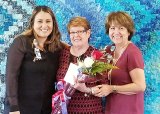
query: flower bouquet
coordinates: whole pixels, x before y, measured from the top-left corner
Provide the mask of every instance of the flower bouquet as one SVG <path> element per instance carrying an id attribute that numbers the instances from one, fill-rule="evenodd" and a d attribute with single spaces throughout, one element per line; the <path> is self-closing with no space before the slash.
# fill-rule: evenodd
<path id="1" fill-rule="evenodd" d="M 110 55 L 106 54 L 105 53 L 102 49 L 102 51 L 94 50 L 91 54 L 91 56 L 89 57 L 87 57 L 83 60 L 78 59 L 78 64 L 80 72 L 78 76 L 78 81 L 81 82 L 93 82 L 95 81 L 104 79 L 104 78 L 103 74 L 112 69 L 116 69 L 119 68 L 109 63 L 109 59 L 112 59 Z"/>

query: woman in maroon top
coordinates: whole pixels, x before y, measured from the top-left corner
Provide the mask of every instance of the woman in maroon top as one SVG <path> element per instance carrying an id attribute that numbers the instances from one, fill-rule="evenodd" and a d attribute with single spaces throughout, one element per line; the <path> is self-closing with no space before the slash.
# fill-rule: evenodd
<path id="1" fill-rule="evenodd" d="M 57 76 L 57 80 L 62 79 L 63 79 L 71 62 L 76 64 L 77 62 L 77 58 L 79 58 L 82 60 L 88 56 L 91 56 L 91 52 L 95 49 L 91 46 L 90 47 L 88 42 L 90 37 L 91 32 L 91 28 L 88 21 L 85 18 L 81 17 L 75 17 L 71 19 L 67 27 L 68 27 L 68 31 L 72 45 L 70 48 L 66 49 L 65 48 L 61 54 L 60 63 L 60 64 Z M 102 83 L 100 81 L 96 81 L 91 83 L 88 82 L 84 84 L 85 83 L 83 83 L 76 87 L 77 89 L 69 101 L 68 108 L 68 114 L 102 114 L 102 108 L 101 99 L 102 98 L 91 95 L 85 96 L 86 94 L 84 93 L 90 94 L 91 92 L 91 87 L 93 88 L 97 85 Z"/>
<path id="2" fill-rule="evenodd" d="M 134 24 L 132 19 L 127 13 L 123 12 L 111 12 L 107 18 L 106 23 L 106 33 L 110 35 L 109 36 L 111 40 L 114 44 L 106 48 L 106 52 L 112 55 L 113 59 L 111 61 L 112 65 L 113 64 L 120 68 L 118 69 L 111 70 L 108 72 L 108 76 L 109 84 L 106 84 L 97 86 L 99 89 L 99 91 L 95 91 L 96 96 L 102 97 L 103 96 L 107 96 L 107 101 L 105 114 L 143 114 L 144 112 L 144 91 L 146 87 L 145 81 L 144 68 L 144 63 L 142 55 L 140 51 L 136 45 L 135 45 L 130 41 L 134 33 Z"/>

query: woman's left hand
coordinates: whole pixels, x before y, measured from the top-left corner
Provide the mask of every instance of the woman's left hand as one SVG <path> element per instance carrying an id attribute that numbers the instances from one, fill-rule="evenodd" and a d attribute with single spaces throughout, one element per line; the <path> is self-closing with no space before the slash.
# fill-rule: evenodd
<path id="1" fill-rule="evenodd" d="M 99 92 L 95 94 L 94 95 L 98 97 L 103 97 L 109 95 L 111 92 L 112 94 L 113 89 L 112 91 L 112 86 L 106 84 L 102 84 L 102 85 L 95 86 L 99 88 Z"/>
<path id="2" fill-rule="evenodd" d="M 73 87 L 78 90 L 82 92 L 88 92 L 88 88 L 86 87 L 85 83 L 81 83 L 77 82 Z"/>

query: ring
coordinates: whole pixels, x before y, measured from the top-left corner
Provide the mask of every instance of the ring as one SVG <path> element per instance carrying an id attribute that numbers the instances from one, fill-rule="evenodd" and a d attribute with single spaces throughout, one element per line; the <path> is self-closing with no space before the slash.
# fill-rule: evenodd
<path id="1" fill-rule="evenodd" d="M 73 84 L 73 86 L 74 88 L 76 84 Z"/>
<path id="2" fill-rule="evenodd" d="M 94 94 L 94 91 L 92 87 L 91 89 L 91 93 Z"/>

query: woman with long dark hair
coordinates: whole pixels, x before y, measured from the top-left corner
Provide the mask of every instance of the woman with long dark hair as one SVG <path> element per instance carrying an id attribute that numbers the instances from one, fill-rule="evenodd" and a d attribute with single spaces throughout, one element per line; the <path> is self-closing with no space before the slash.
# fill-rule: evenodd
<path id="1" fill-rule="evenodd" d="M 7 64 L 6 71 L 6 96 L 5 114 L 50 114 L 52 109 L 52 96 L 55 91 L 54 86 L 55 81 L 56 83 L 56 75 L 59 64 L 58 60 L 61 49 L 65 46 L 60 42 L 61 35 L 59 31 L 55 16 L 50 8 L 46 6 L 37 6 L 33 11 L 29 24 L 28 29 L 20 35 L 16 37 L 10 47 L 8 54 Z M 7 113 L 7 104 L 9 108 Z"/>

